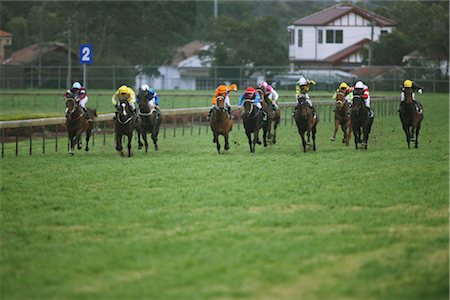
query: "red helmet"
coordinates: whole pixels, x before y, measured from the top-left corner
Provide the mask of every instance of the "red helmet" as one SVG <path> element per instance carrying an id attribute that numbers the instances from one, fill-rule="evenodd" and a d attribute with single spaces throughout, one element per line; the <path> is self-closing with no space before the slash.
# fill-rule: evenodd
<path id="1" fill-rule="evenodd" d="M 248 87 L 245 92 L 245 94 L 252 94 L 256 92 L 256 90 L 252 87 Z"/>

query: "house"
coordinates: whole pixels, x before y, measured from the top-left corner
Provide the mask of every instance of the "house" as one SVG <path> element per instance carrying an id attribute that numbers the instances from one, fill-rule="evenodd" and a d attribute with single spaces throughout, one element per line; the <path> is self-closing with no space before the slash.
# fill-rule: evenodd
<path id="1" fill-rule="evenodd" d="M 382 34 L 390 33 L 394 29 L 396 22 L 362 8 L 349 4 L 340 3 L 328 8 L 297 20 L 287 27 L 290 33 L 289 56 L 291 64 L 298 64 L 310 66 L 345 66 L 349 67 L 361 65 L 363 59 L 361 51 L 365 46 L 369 45 L 371 41 L 377 41 Z"/>
<path id="2" fill-rule="evenodd" d="M 13 52 L 11 56 L 3 61 L 0 65 L 1 77 L 0 86 L 4 88 L 42 87 L 55 87 L 60 88 L 66 85 L 68 54 L 69 51 L 67 45 L 59 42 L 45 42 L 43 43 L 37 43 Z M 70 50 L 72 63 L 78 61 L 78 53 L 72 50 Z M 72 68 L 72 78 L 80 77 L 79 70 Z"/>
<path id="3" fill-rule="evenodd" d="M 156 89 L 176 89 L 189 90 L 202 89 L 202 86 L 206 84 L 204 81 L 208 79 L 211 66 L 210 62 L 204 58 L 200 58 L 198 51 L 207 50 L 209 46 L 205 43 L 200 41 L 193 41 L 175 49 L 174 56 L 170 63 L 159 67 L 158 69 L 159 75 L 157 76 L 148 76 L 142 73 L 137 76 L 136 81 L 136 87 L 138 87 L 144 83 L 149 83 Z"/>
<path id="4" fill-rule="evenodd" d="M 1 63 L 7 58 L 10 56 L 10 51 L 12 43 L 12 39 L 13 35 L 11 33 L 4 31 L 0 29 L 0 63 Z"/>

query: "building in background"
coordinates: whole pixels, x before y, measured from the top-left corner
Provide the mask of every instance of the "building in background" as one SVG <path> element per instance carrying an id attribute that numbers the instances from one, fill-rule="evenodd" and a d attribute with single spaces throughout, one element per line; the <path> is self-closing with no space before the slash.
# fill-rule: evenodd
<path id="1" fill-rule="evenodd" d="M 0 64 L 6 59 L 10 57 L 11 53 L 12 38 L 13 36 L 11 33 L 4 31 L 0 29 Z"/>
<path id="2" fill-rule="evenodd" d="M 291 25 L 287 27 L 290 33 L 289 52 L 289 58 L 292 65 L 334 67 L 338 67 L 351 69 L 362 64 L 363 58 L 361 51 L 364 47 L 369 45 L 371 41 L 377 41 L 382 34 L 391 33 L 397 22 L 351 4 L 336 4 L 336 5 L 297 20 Z"/>

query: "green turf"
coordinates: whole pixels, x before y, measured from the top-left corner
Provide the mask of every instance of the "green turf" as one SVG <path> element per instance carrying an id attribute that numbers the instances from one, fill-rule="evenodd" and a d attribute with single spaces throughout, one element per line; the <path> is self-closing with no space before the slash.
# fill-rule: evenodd
<path id="1" fill-rule="evenodd" d="M 448 161 L 448 95 L 424 95 L 425 117 L 418 149 L 407 149 L 398 116 L 375 119 L 368 151 L 358 150 L 329 140 L 332 130 L 331 122 L 321 122 L 318 126 L 317 152 L 302 153 L 295 126 L 281 126 L 277 144 L 267 148 L 258 146 L 254 155 L 250 154 L 243 130 L 233 129 L 231 150 L 223 155 L 218 155 L 210 133 L 180 136 L 161 138 L 159 153 L 134 150 L 133 158 L 122 158 L 115 152 L 111 135 L 103 147 L 99 135 L 89 154 L 79 151 L 71 158 L 65 150 L 54 154 L 51 141 L 46 154 L 35 153 L 30 157 L 27 153 L 27 141 L 22 142 L 18 158 L 14 157 L 14 145 L 6 145 L 6 157 L 1 160 L 1 275 L 0 298 L 5 299 L 413 299 L 449 299 Z"/>

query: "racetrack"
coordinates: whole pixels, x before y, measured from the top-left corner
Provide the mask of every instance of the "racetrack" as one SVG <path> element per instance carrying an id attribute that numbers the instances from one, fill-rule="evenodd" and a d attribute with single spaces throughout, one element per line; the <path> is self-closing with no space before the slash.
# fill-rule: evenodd
<path id="1" fill-rule="evenodd" d="M 105 147 L 99 143 L 87 154 L 79 151 L 72 158 L 64 151 L 29 156 L 25 153 L 1 160 L 1 293 L 5 298 L 86 299 L 110 298 L 189 299 L 326 299 L 343 298 L 366 299 L 447 299 L 449 286 L 448 263 L 448 143 L 448 95 L 423 95 L 421 99 L 426 110 L 418 149 L 408 150 L 398 117 L 376 118 L 367 151 L 355 151 L 352 139 L 350 148 L 330 140 L 332 123 L 318 123 L 317 153 L 301 151 L 298 133 L 294 126 L 281 126 L 277 144 L 267 148 L 257 147 L 255 155 L 250 154 L 243 130 L 233 129 L 231 150 L 223 155 L 218 155 L 211 134 L 160 139 L 160 152 L 139 153 L 133 143 L 135 156 L 122 159 L 115 151 L 111 135 Z"/>

